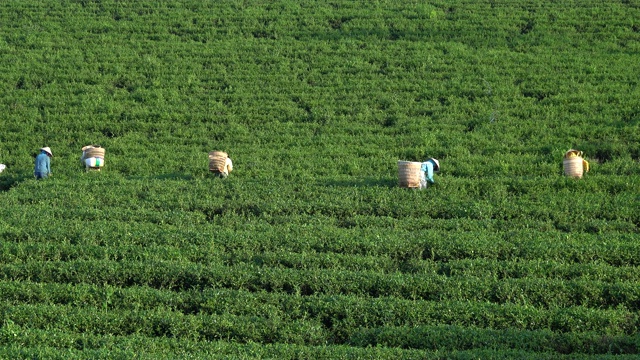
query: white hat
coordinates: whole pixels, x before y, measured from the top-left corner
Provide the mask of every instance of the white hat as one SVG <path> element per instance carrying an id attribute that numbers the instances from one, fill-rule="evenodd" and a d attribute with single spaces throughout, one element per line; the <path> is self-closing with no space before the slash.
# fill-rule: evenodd
<path id="1" fill-rule="evenodd" d="M 434 158 L 429 159 L 432 160 L 435 164 L 437 168 L 433 170 L 440 172 L 438 171 L 440 171 L 440 165 L 438 160 Z"/>
<path id="2" fill-rule="evenodd" d="M 39 150 L 44 151 L 47 153 L 51 156 L 53 157 L 53 155 L 50 148 L 48 147 L 44 147 Z"/>

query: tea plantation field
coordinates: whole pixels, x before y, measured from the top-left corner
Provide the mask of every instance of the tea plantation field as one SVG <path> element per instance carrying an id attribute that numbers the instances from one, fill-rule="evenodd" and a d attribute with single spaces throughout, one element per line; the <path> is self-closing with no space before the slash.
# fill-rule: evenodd
<path id="1" fill-rule="evenodd" d="M 256 0 L 5 0 L 0 5 L 0 163 L 8 165 L 0 178 L 0 358 L 94 359 L 255 358 L 304 359 L 638 359 L 640 344 L 640 3 L 628 0 L 330 1 Z M 435 184 L 422 191 L 398 188 L 397 160 L 422 161 L 436 156 L 442 167 Z M 580 180 L 563 176 L 562 155 L 571 148 L 582 150 L 592 169 Z M 81 147 L 97 143 L 106 148 L 106 165 L 101 172 L 85 172 L 80 163 Z M 208 173 L 208 151 L 227 150 L 235 169 L 224 181 Z M 43 145 L 52 147 L 52 178 L 33 180 L 33 157 Z"/>

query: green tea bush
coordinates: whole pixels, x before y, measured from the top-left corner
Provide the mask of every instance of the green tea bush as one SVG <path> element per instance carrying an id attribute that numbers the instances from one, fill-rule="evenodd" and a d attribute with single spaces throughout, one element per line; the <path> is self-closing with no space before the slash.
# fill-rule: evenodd
<path id="1" fill-rule="evenodd" d="M 637 357 L 640 200 L 637 63 L 640 9 L 627 1 L 573 3 L 569 1 L 406 3 L 392 2 L 260 2 L 27 0 L 0 5 L 0 52 L 4 60 L 0 65 L 0 162 L 8 166 L 0 176 L 0 358 L 382 358 L 459 359 L 480 358 L 588 359 Z M 422 161 L 437 157 L 442 166 L 435 183 L 423 191 L 398 188 L 397 160 Z M 580 180 L 563 176 L 562 157 L 571 147 L 583 151 L 592 168 Z M 224 181 L 208 173 L 208 151 L 227 150 L 235 169 Z M 106 148 L 105 168 L 87 173 L 79 160 L 83 145 L 98 144 Z M 33 180 L 34 156 L 43 145 L 53 148 L 52 178 Z"/>

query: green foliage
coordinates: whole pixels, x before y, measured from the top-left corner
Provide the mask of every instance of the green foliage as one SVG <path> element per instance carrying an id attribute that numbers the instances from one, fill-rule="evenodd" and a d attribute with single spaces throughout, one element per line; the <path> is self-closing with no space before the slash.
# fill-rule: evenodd
<path id="1" fill-rule="evenodd" d="M 468 359 L 483 358 L 579 359 L 636 358 L 639 352 L 640 268 L 640 137 L 638 66 L 640 8 L 627 1 L 609 1 L 606 7 L 594 1 L 449 2 L 347 1 L 162 1 L 24 0 L 0 6 L 0 86 L 0 162 L 8 166 L 0 178 L 0 358 L 151 358 L 290 358 Z M 438 157 L 443 167 L 434 184 L 422 192 L 397 187 L 397 160 L 421 161 L 429 157 Z M 582 150 L 592 169 L 580 180 L 563 177 L 562 156 L 570 147 Z M 100 172 L 85 172 L 79 161 L 82 145 L 99 144 L 106 148 L 106 167 Z M 223 181 L 208 174 L 207 152 L 225 149 L 234 161 L 234 171 Z M 32 179 L 33 156 L 42 145 L 53 148 L 53 177 L 42 182 Z"/>

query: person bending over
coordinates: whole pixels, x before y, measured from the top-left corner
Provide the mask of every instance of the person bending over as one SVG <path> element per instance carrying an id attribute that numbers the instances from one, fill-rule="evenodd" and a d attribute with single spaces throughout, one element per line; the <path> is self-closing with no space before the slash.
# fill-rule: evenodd
<path id="1" fill-rule="evenodd" d="M 44 147 L 40 149 L 40 153 L 36 156 L 35 161 L 34 175 L 36 179 L 41 179 L 46 178 L 52 175 L 51 168 L 51 163 L 52 153 L 50 147 Z"/>
<path id="2" fill-rule="evenodd" d="M 440 168 L 439 162 L 436 158 L 431 158 L 426 161 L 422 163 L 421 170 L 420 188 L 422 189 L 427 187 L 427 183 L 434 184 L 435 182 L 434 177 L 433 179 L 434 172 L 439 172 Z"/>

